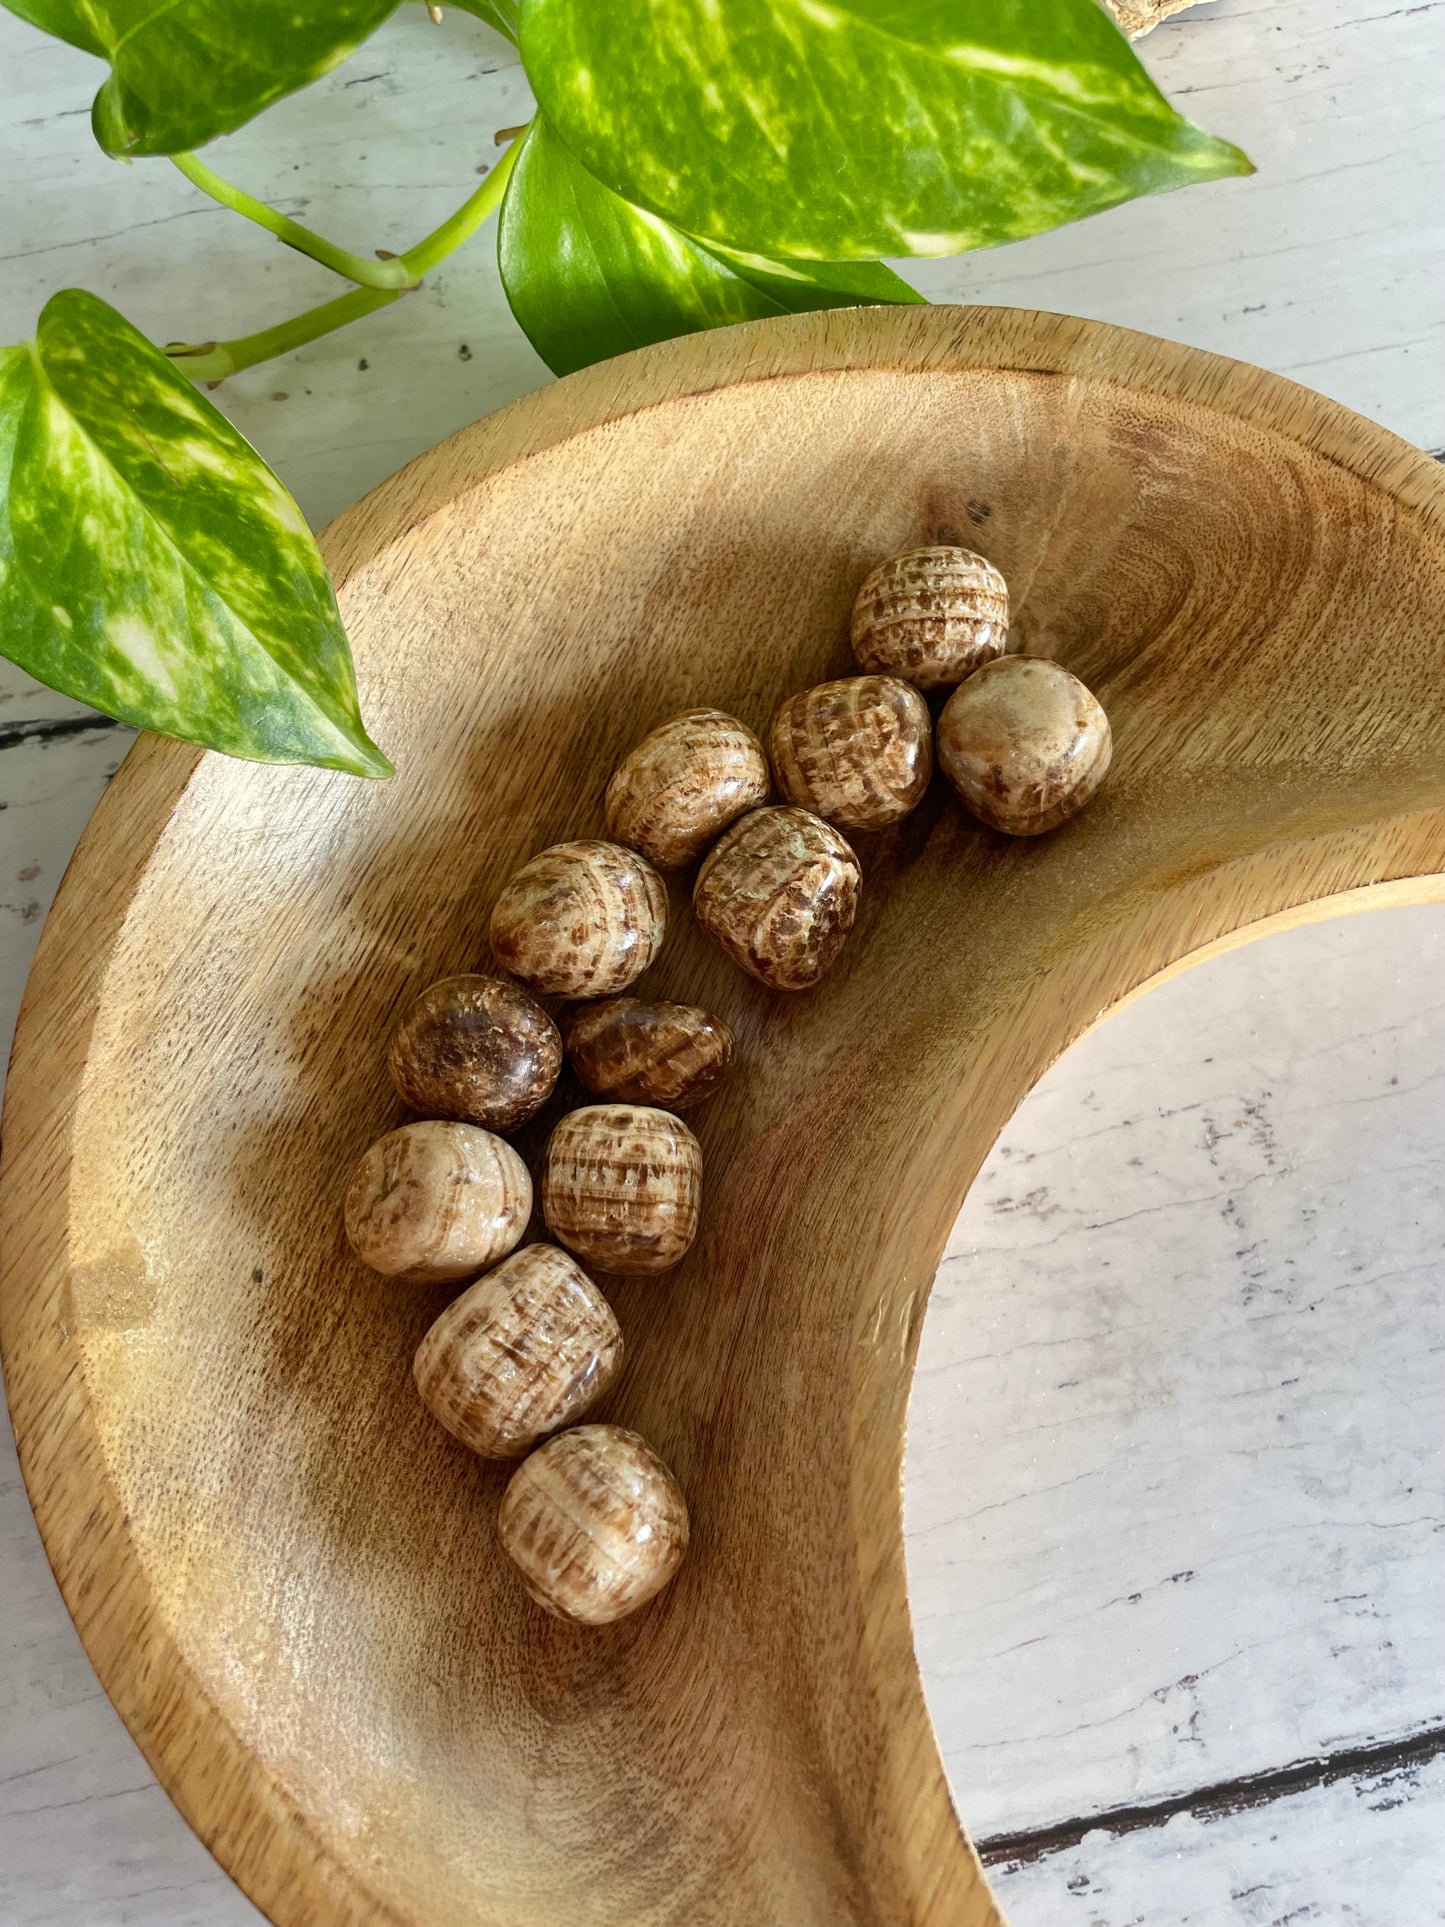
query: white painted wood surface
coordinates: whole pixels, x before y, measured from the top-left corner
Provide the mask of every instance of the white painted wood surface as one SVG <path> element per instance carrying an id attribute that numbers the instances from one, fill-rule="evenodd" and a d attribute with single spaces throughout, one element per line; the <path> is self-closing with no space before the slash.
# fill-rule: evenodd
<path id="1" fill-rule="evenodd" d="M 932 1715 L 959 1804 L 981 1839 L 1147 1802 L 1445 1723 L 1445 906 L 1417 906 L 1303 928 L 1197 966 L 1093 1031 L 1044 1077 L 989 1157 L 961 1213 L 926 1316 L 911 1409 L 906 1502 L 911 1606 Z"/>
<path id="2" fill-rule="evenodd" d="M 994 1879 L 1010 1908 L 1015 1927 L 1306 1927 L 1425 1927 L 1445 1919 L 1441 1842 L 1445 1837 L 1445 1763 L 1438 1758 L 1424 1766 L 1390 1769 L 1218 1817 L 1181 1813 L 1155 1830 L 1115 1835 L 1099 1828 L 1078 1846 L 1041 1861 L 994 1870 Z"/>
<path id="3" fill-rule="evenodd" d="M 958 1800 L 984 1840 L 1059 1827 L 1066 1843 L 1002 1858 L 994 1875 L 1018 1927 L 1278 1927 L 1296 1919 L 1400 1927 L 1445 1919 L 1445 1782 L 1437 1756 L 1270 1796 L 1271 1777 L 1304 1758 L 1383 1746 L 1444 1724 L 1441 1420 L 1445 912 L 1416 910 L 1299 932 L 1200 969 L 1121 1015 L 1059 1065 L 1009 1127 L 961 1217 L 924 1331 L 907 1478 L 911 1580 L 925 1680 Z M 1143 54 L 1175 99 L 1255 156 L 1257 177 L 1145 202 L 1004 251 L 905 269 L 932 298 L 1019 302 L 1119 321 L 1287 371 L 1432 449 L 1445 447 L 1440 264 L 1445 226 L 1441 3 L 1361 12 L 1348 0 L 1213 0 L 1143 42 Z M 239 1927 L 259 1920 L 166 1803 L 94 1680 L 45 1565 L 7 1440 L 0 1461 L 0 1927 Z M 86 111 L 101 69 L 0 12 L 0 340 L 24 339 L 45 296 L 64 284 L 94 288 L 159 339 L 245 332 L 335 292 L 332 277 L 208 202 L 162 162 L 116 167 L 92 146 Z M 217 148 L 214 164 L 310 224 L 356 247 L 404 246 L 451 210 L 530 103 L 509 48 L 455 13 L 437 30 L 411 7 L 333 77 Z M 546 374 L 508 317 L 484 238 L 394 309 L 227 385 L 217 397 L 321 523 L 403 460 Z M 0 663 L 0 1025 L 7 1036 L 41 920 L 79 830 L 129 737 L 98 725 L 53 738 L 44 726 L 81 712 Z M 1265 1776 L 1242 1809 L 1206 1790 L 1241 1775 Z"/>

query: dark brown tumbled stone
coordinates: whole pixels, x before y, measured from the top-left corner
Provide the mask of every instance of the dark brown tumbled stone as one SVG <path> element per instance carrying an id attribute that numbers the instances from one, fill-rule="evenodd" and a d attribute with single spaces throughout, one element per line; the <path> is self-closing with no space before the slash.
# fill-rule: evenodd
<path id="1" fill-rule="evenodd" d="M 688 1109 L 712 1094 L 725 1077 L 733 1051 L 733 1036 L 727 1025 L 696 1006 L 619 997 L 584 1006 L 571 1015 L 566 1028 L 566 1051 L 572 1067 L 588 1091 L 602 1098 L 679 1110 Z"/>
<path id="2" fill-rule="evenodd" d="M 477 974 L 453 976 L 431 985 L 412 1005 L 391 1039 L 388 1054 L 390 1074 L 403 1101 L 425 1117 L 464 1120 L 495 1130 L 514 1129 L 538 1110 L 556 1084 L 562 1061 L 562 1042 L 556 1024 L 527 991 L 498 977 Z"/>

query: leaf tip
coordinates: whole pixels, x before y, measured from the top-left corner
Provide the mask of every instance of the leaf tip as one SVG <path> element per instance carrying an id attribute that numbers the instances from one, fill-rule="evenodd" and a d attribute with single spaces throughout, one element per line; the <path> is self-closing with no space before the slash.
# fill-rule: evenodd
<path id="1" fill-rule="evenodd" d="M 1207 178 L 1221 178 L 1251 176 L 1257 171 L 1255 165 L 1246 153 L 1234 143 L 1212 134 L 1195 123 L 1186 120 L 1198 170 Z"/>
<path id="2" fill-rule="evenodd" d="M 1255 164 L 1241 148 L 1230 142 L 1216 137 L 1212 142 L 1213 153 L 1217 161 L 1217 172 L 1220 177 L 1248 177 L 1258 172 Z"/>
<path id="3" fill-rule="evenodd" d="M 362 734 L 356 743 L 354 753 L 343 759 L 338 759 L 337 767 L 350 774 L 371 779 L 382 780 L 393 777 L 396 773 L 394 765 L 382 750 L 368 737 Z"/>

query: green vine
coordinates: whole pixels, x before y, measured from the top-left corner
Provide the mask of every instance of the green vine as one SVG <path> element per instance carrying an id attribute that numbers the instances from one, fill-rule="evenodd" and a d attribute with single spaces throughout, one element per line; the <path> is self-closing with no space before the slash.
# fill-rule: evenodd
<path id="1" fill-rule="evenodd" d="M 106 64 L 91 127 L 104 152 L 123 161 L 165 156 L 196 189 L 340 277 L 346 290 L 300 314 L 239 338 L 155 346 L 93 293 L 61 289 L 44 306 L 33 341 L 0 348 L 0 651 L 44 682 L 110 715 L 237 755 L 384 776 L 390 765 L 365 730 L 346 636 L 320 551 L 282 483 L 199 388 L 298 349 L 401 299 L 496 214 L 497 269 L 513 316 L 546 364 L 559 374 L 689 332 L 814 310 L 921 299 L 887 262 L 1001 245 L 1148 194 L 1251 171 L 1245 156 L 1174 111 L 1098 0 L 724 0 L 452 0 L 440 44 L 458 38 L 457 13 L 514 46 L 538 110 L 449 219 L 400 255 L 350 251 L 223 178 L 198 151 L 330 72 L 398 12 L 402 0 L 104 0 L 0 0 L 14 15 Z"/>
<path id="2" fill-rule="evenodd" d="M 499 206 L 520 145 L 515 139 L 471 196 L 441 225 L 401 255 L 374 263 L 333 245 L 227 184 L 189 156 L 172 157 L 183 172 L 217 200 L 241 212 L 339 274 L 360 284 L 355 290 L 272 327 L 231 340 L 201 344 L 169 343 L 165 352 L 193 379 L 212 387 L 241 370 L 292 351 L 380 309 L 422 285 L 423 277 L 476 232 Z"/>
<path id="3" fill-rule="evenodd" d="M 192 153 L 180 153 L 170 157 L 174 166 L 189 180 L 219 204 L 234 211 L 271 232 L 289 246 L 363 287 L 402 290 L 417 284 L 405 278 L 405 270 L 393 259 L 368 259 L 340 247 L 276 211 L 238 187 L 224 180 Z"/>

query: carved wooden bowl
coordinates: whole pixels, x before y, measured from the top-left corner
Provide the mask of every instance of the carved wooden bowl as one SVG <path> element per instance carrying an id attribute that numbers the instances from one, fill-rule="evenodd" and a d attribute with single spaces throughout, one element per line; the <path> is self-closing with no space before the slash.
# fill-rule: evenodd
<path id="1" fill-rule="evenodd" d="M 243 765 L 152 738 L 137 745 L 90 826 L 44 936 L 21 1023 L 5 1118 L 3 1317 L 7 1376 L 26 1477 L 60 1583 L 103 1682 L 185 1816 L 260 1907 L 288 1927 L 836 1927 L 981 1926 L 1001 1919 L 949 1802 L 912 1653 L 900 1531 L 900 1465 L 914 1346 L 943 1239 L 993 1137 L 1045 1066 L 1099 1015 L 1165 971 L 1271 924 L 1445 892 L 1445 477 L 1392 436 L 1284 380 L 1140 336 L 1047 315 L 934 308 L 801 317 L 650 350 L 550 387 L 434 449 L 342 518 L 328 538 L 372 724 L 401 771 L 389 785 Z M 447 1291 L 400 1287 L 363 1270 L 342 1244 L 339 1197 L 357 1151 L 399 1118 L 382 1059 L 392 1021 L 421 984 L 482 961 L 487 909 L 506 874 L 543 844 L 597 832 L 606 773 L 641 733 L 678 709 L 719 704 L 761 729 L 785 694 L 848 670 L 847 617 L 857 584 L 889 552 L 938 540 L 979 546 L 1014 586 L 1014 646 L 1062 659 L 1102 695 L 1115 725 L 1114 773 L 1092 809 L 1048 839 L 1012 843 L 965 819 L 939 786 L 898 830 L 860 843 L 866 878 L 858 931 L 816 994 L 770 995 L 700 939 L 675 888 L 676 928 L 645 988 L 719 1011 L 737 1030 L 742 1070 L 697 1121 L 706 1159 L 703 1235 L 677 1273 L 615 1286 L 630 1357 L 601 1415 L 639 1428 L 677 1469 L 693 1507 L 694 1547 L 673 1589 L 639 1617 L 599 1633 L 545 1619 L 498 1556 L 493 1522 L 505 1473 L 456 1446 L 414 1397 L 409 1357 Z"/>

